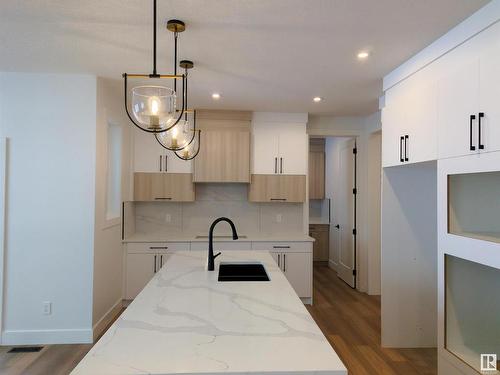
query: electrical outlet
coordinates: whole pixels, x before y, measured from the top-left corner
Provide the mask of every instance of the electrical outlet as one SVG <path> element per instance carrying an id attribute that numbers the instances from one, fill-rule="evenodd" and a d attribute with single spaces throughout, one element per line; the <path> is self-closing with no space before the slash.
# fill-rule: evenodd
<path id="1" fill-rule="evenodd" d="M 170 223 L 172 218 L 171 219 L 171 214 L 166 214 L 165 217 L 165 221 L 168 223 Z"/>
<path id="2" fill-rule="evenodd" d="M 44 301 L 43 303 L 42 301 L 43 307 L 43 314 L 46 315 L 51 315 L 52 311 L 52 303 L 49 301 Z"/>
<path id="3" fill-rule="evenodd" d="M 277 214 L 276 217 L 276 221 L 277 223 L 281 223 L 282 221 L 282 214 Z"/>

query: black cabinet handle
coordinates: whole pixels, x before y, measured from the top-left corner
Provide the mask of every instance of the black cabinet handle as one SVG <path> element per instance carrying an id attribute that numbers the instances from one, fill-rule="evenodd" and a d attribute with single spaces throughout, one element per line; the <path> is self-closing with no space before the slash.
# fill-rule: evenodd
<path id="1" fill-rule="evenodd" d="M 154 250 L 167 250 L 168 248 L 168 246 L 150 246 L 149 249 Z"/>
<path id="2" fill-rule="evenodd" d="M 288 199 L 284 198 L 270 198 L 270 201 L 285 201 Z"/>
<path id="3" fill-rule="evenodd" d="M 283 254 L 284 262 L 284 264 L 283 271 L 286 272 L 286 254 Z"/>
<path id="4" fill-rule="evenodd" d="M 275 175 L 277 172 L 277 157 L 275 157 L 274 170 Z"/>
<path id="5" fill-rule="evenodd" d="M 162 155 L 160 155 L 159 172 L 160 171 L 161 173 L 162 169 Z"/>
<path id="6" fill-rule="evenodd" d="M 405 162 L 407 162 L 409 161 L 408 152 L 407 144 L 409 139 L 409 135 L 405 135 L 404 138 L 404 153 L 405 157 L 404 158 Z"/>
<path id="7" fill-rule="evenodd" d="M 280 265 L 280 254 L 278 254 L 278 267 L 282 267 Z"/>
<path id="8" fill-rule="evenodd" d="M 476 149 L 474 145 L 473 144 L 473 121 L 475 120 L 476 116 L 474 115 L 470 115 L 470 150 L 473 151 Z"/>
<path id="9" fill-rule="evenodd" d="M 404 138 L 402 135 L 400 138 L 400 162 L 404 162 L 403 153 L 403 144 Z"/>
<path id="10" fill-rule="evenodd" d="M 481 142 L 482 124 L 481 120 L 484 118 L 484 114 L 483 112 L 479 112 L 478 117 L 478 148 L 480 149 L 484 149 L 484 145 Z"/>
<path id="11" fill-rule="evenodd" d="M 153 199 L 158 200 L 172 200 L 172 198 L 170 197 L 156 197 Z"/>
<path id="12" fill-rule="evenodd" d="M 154 268 L 153 266 L 154 270 L 154 273 L 158 272 L 157 271 L 157 255 L 154 255 Z"/>
<path id="13" fill-rule="evenodd" d="M 160 270 L 163 265 L 163 255 L 160 255 Z"/>
<path id="14" fill-rule="evenodd" d="M 165 155 L 165 172 L 168 172 L 168 157 L 169 156 Z"/>
<path id="15" fill-rule="evenodd" d="M 289 246 L 276 246 L 278 245 L 272 247 L 275 249 L 288 249 L 291 247 Z"/>
<path id="16" fill-rule="evenodd" d="M 282 175 L 283 171 L 283 159 L 284 158 L 280 157 L 280 172 Z"/>

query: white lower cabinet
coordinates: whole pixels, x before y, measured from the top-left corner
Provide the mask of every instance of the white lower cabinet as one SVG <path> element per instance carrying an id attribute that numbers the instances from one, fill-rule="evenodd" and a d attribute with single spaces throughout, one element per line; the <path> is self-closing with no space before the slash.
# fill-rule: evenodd
<path id="1" fill-rule="evenodd" d="M 312 298 L 312 253 L 279 252 L 272 252 L 271 254 L 285 275 L 299 297 L 304 298 Z"/>
<path id="2" fill-rule="evenodd" d="M 137 295 L 145 286 L 154 275 L 155 274 L 158 263 L 156 254 L 127 254 L 126 281 L 126 292 L 125 299 L 134 299 Z"/>

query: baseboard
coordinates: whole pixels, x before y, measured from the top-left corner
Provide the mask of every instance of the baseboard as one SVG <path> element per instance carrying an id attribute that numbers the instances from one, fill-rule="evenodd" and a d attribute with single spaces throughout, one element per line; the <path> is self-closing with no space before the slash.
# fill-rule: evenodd
<path id="1" fill-rule="evenodd" d="M 119 313 L 123 307 L 123 303 L 121 297 L 99 320 L 93 327 L 93 340 L 95 341 L 103 332 L 113 320 Z"/>
<path id="2" fill-rule="evenodd" d="M 308 305 L 312 305 L 312 297 L 302 298 L 301 296 L 300 300 L 301 298 L 302 303 Z"/>
<path id="3" fill-rule="evenodd" d="M 16 345 L 34 345 L 57 344 L 75 344 L 92 343 L 92 329 L 56 329 L 54 330 L 7 330 L 2 333 L 2 337 L 1 344 L 9 346 Z"/>
<path id="4" fill-rule="evenodd" d="M 335 263 L 331 260 L 329 260 L 328 263 L 329 268 L 333 269 L 333 270 L 337 271 L 337 267 Z"/>

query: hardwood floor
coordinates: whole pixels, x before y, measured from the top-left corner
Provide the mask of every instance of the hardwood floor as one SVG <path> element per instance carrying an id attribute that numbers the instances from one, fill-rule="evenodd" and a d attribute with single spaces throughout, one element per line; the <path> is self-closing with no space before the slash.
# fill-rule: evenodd
<path id="1" fill-rule="evenodd" d="M 385 349 L 380 347 L 380 298 L 366 295 L 353 290 L 338 278 L 332 270 L 323 265 L 314 265 L 314 305 L 307 308 L 349 370 L 349 375 L 437 375 L 437 354 L 435 349 Z M 0 347 L 0 375 L 67 375 L 91 348 L 91 344 L 84 345 L 47 345 L 39 353 L 22 353 L 18 354 L 6 353 L 11 347 Z"/>
<path id="2" fill-rule="evenodd" d="M 314 265 L 314 305 L 307 308 L 333 347 L 349 370 L 349 375 L 437 375 L 437 349 L 391 349 L 381 348 L 380 297 L 371 296 L 355 291 L 337 277 L 335 272 L 326 266 Z"/>

